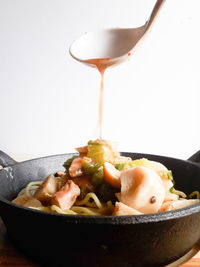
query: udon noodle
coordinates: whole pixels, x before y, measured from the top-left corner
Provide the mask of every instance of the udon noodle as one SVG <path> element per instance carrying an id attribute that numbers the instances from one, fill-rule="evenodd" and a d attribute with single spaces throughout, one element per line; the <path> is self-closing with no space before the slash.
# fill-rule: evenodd
<path id="1" fill-rule="evenodd" d="M 50 212 L 54 212 L 62 214 L 85 215 L 93 215 L 95 216 L 104 215 L 108 214 L 114 210 L 114 207 L 111 201 L 109 201 L 106 203 L 101 203 L 99 199 L 95 193 L 89 192 L 91 193 L 87 193 L 85 197 L 81 200 L 77 200 L 71 209 L 69 209 L 63 210 L 56 205 L 53 205 L 45 207 L 28 207 L 30 208 L 42 211 Z M 33 197 L 36 190 L 37 190 L 38 186 L 42 184 L 44 182 L 42 181 L 34 181 L 36 182 L 31 182 L 20 192 L 18 196 L 19 196 L 23 194 L 28 197 Z"/>

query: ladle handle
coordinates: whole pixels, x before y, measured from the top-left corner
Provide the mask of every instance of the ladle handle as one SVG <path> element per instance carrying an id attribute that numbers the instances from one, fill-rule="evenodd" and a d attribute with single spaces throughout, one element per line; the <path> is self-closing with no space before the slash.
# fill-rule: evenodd
<path id="1" fill-rule="evenodd" d="M 155 19 L 157 16 L 161 8 L 165 1 L 166 0 L 157 0 L 157 1 L 153 9 L 149 19 L 146 23 L 147 24 L 146 28 L 146 32 L 147 31 L 155 20 Z"/>
<path id="2" fill-rule="evenodd" d="M 198 163 L 200 164 L 200 149 L 199 151 L 192 155 L 188 160 L 193 162 Z"/>

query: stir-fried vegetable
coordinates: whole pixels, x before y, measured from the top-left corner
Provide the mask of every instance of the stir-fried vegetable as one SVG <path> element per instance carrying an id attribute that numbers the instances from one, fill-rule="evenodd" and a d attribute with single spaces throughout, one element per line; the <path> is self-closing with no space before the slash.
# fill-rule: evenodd
<path id="1" fill-rule="evenodd" d="M 101 165 L 97 163 L 94 163 L 91 158 L 85 157 L 83 157 L 83 162 L 82 160 L 83 168 L 86 174 L 92 174 L 96 172 Z"/>
<path id="2" fill-rule="evenodd" d="M 151 164 L 152 163 L 148 162 L 150 161 L 144 158 L 140 159 L 138 159 L 131 161 L 126 164 L 125 164 L 123 169 L 127 169 L 135 167 L 140 166 L 152 169 Z"/>
<path id="3" fill-rule="evenodd" d="M 63 164 L 63 166 L 66 170 L 67 173 L 69 169 L 73 160 L 79 156 L 74 156 L 70 158 Z"/>
<path id="4" fill-rule="evenodd" d="M 92 185 L 96 186 L 95 187 L 100 185 L 102 183 L 104 175 L 103 168 L 102 166 L 98 168 L 94 173 L 91 178 L 91 181 Z"/>
<path id="5" fill-rule="evenodd" d="M 115 168 L 120 171 L 122 171 L 124 168 L 124 164 L 120 163 L 116 164 L 115 163 Z"/>
<path id="6" fill-rule="evenodd" d="M 171 170 L 166 170 L 168 171 L 164 170 L 162 170 L 158 172 L 159 176 L 162 178 L 170 180 L 173 180 L 173 176 Z"/>
<path id="7" fill-rule="evenodd" d="M 107 141 L 103 140 L 98 140 L 94 141 L 89 141 L 88 144 L 88 157 L 90 157 L 94 163 L 102 164 L 107 161 L 112 163 L 114 162 L 116 158 L 120 156 L 113 144 Z"/>

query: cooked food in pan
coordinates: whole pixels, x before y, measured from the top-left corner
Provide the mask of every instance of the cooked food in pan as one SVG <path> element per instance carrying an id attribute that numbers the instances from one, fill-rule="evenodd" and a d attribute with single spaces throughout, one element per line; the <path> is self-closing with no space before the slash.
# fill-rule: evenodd
<path id="1" fill-rule="evenodd" d="M 171 170 L 169 170 L 161 163 L 149 160 L 145 158 L 139 159 L 132 159 L 128 157 L 121 156 L 117 149 L 115 144 L 109 141 L 99 139 L 94 141 L 89 141 L 87 146 L 76 148 L 79 154 L 67 160 L 64 164 L 65 172 L 58 171 L 57 173 L 48 175 L 43 181 L 35 181 L 28 184 L 18 195 L 13 201 L 13 203 L 26 207 L 43 211 L 66 214 L 81 215 L 92 215 L 96 216 L 111 215 L 115 216 L 126 215 L 137 215 L 168 211 L 185 207 L 199 202 L 199 193 L 194 191 L 190 198 L 197 196 L 197 199 L 188 199 L 185 193 L 174 189 L 174 181 Z"/>

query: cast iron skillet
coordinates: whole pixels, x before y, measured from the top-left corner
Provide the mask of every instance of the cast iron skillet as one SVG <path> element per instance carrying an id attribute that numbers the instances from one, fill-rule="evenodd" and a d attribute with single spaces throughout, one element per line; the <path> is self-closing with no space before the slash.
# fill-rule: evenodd
<path id="1" fill-rule="evenodd" d="M 61 170 L 65 160 L 69 158 L 74 154 L 58 155 L 26 161 L 21 163 L 16 162 L 3 152 L 0 152 L 0 162 L 5 168 L 0 171 L 0 214 L 7 228 L 8 235 L 17 247 L 40 262 L 48 263 L 48 266 L 59 266 L 63 265 L 68 266 L 141 266 L 163 266 L 174 261 L 189 251 L 200 238 L 200 203 L 193 206 L 175 211 L 135 216 L 103 217 L 98 217 L 52 214 L 21 207 L 10 202 L 27 183 L 31 181 L 44 179 L 48 174 Z M 200 152 L 199 151 L 187 161 L 166 157 L 153 155 L 133 153 L 123 153 L 123 155 L 138 158 L 145 157 L 162 163 L 173 171 L 176 183 L 176 188 L 187 193 L 200 189 Z"/>

